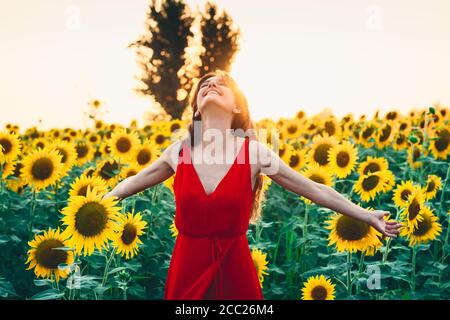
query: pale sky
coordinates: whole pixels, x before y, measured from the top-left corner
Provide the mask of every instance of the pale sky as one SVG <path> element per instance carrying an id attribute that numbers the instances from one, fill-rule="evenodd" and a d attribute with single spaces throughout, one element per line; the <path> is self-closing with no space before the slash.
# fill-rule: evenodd
<path id="1" fill-rule="evenodd" d="M 450 0 L 372 0 L 277 0 L 217 0 L 218 8 L 227 10 L 241 29 L 243 37 L 242 48 L 237 55 L 231 72 L 248 99 L 252 116 L 256 120 L 266 117 L 291 117 L 301 108 L 311 115 L 329 107 L 338 117 L 348 113 L 373 115 L 376 109 L 385 110 L 397 108 L 406 113 L 412 108 L 426 106 L 436 102 L 450 106 Z M 106 121 L 127 125 L 135 117 L 141 125 L 140 117 L 150 108 L 150 100 L 140 97 L 132 91 L 138 81 L 133 78 L 139 73 L 135 52 L 127 48 L 128 44 L 139 37 L 143 32 L 148 0 L 0 0 L 0 128 L 10 121 L 24 128 L 38 124 L 38 119 L 42 119 L 42 129 L 69 126 L 78 128 L 83 126 L 83 113 L 89 100 L 95 98 L 105 101 Z M 187 0 L 193 10 L 207 1 Z"/>

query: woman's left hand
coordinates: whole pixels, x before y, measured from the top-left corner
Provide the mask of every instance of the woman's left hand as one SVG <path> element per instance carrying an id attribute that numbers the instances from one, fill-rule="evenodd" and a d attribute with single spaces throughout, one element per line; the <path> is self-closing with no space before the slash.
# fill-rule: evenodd
<path id="1" fill-rule="evenodd" d="M 374 211 L 368 211 L 372 214 L 372 218 L 373 218 L 369 224 L 373 226 L 376 230 L 380 232 L 384 235 L 392 238 L 396 238 L 400 231 L 399 229 L 403 226 L 402 224 L 397 222 L 398 221 L 386 221 L 383 217 L 390 215 L 390 212 L 381 210 L 376 210 Z"/>

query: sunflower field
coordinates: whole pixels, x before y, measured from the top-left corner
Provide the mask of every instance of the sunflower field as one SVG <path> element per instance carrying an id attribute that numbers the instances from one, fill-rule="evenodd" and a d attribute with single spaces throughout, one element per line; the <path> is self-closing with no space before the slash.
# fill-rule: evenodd
<path id="1" fill-rule="evenodd" d="M 399 220 L 403 225 L 400 236 L 396 239 L 386 238 L 369 225 L 319 206 L 303 197 L 288 191 L 264 176 L 264 195 L 262 219 L 250 225 L 247 236 L 265 299 L 450 299 L 449 239 L 450 197 L 450 109 L 440 105 L 412 110 L 406 115 L 394 110 L 382 115 L 377 111 L 373 117 L 348 115 L 340 119 L 329 112 L 308 116 L 301 110 L 293 118 L 265 119 L 255 122 L 256 128 L 279 133 L 279 155 L 290 167 L 316 182 L 330 186 L 355 203 L 370 210 L 386 210 L 392 214 L 385 219 Z M 18 126 L 9 123 L 0 133 L 0 297 L 11 299 L 162 299 L 167 272 L 177 233 L 174 223 L 175 207 L 172 185 L 174 176 L 162 183 L 119 201 L 114 197 L 102 197 L 123 180 L 134 175 L 157 159 L 161 153 L 188 124 L 189 120 L 168 119 L 164 121 L 152 121 L 140 129 L 134 121 L 127 127 L 97 120 L 92 128 L 80 129 L 66 128 L 41 131 L 34 127 L 21 131 Z M 263 143 L 272 144 L 271 135 Z"/>

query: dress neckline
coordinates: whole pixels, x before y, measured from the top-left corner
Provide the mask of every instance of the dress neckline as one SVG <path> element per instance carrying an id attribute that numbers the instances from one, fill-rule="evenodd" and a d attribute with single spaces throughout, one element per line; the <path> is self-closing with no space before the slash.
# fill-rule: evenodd
<path id="1" fill-rule="evenodd" d="M 234 167 L 238 159 L 245 148 L 245 146 L 248 142 L 248 138 L 244 138 L 244 142 L 242 143 L 239 151 L 234 159 L 234 160 L 231 166 L 230 166 L 225 174 L 219 181 L 212 192 L 208 194 L 199 176 L 192 160 L 190 147 L 187 148 L 189 153 L 188 158 L 189 156 L 190 163 L 189 163 L 194 175 L 196 178 L 197 182 L 200 186 L 204 195 L 209 198 L 210 197 L 214 195 L 223 184 L 224 182 L 230 174 Z"/>

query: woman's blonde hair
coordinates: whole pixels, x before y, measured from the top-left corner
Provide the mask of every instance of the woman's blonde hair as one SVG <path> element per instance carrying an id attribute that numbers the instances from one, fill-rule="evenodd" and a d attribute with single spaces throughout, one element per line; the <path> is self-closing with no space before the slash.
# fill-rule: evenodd
<path id="1" fill-rule="evenodd" d="M 187 139 L 190 139 L 190 145 L 193 146 L 202 139 L 195 139 L 194 121 L 201 121 L 201 114 L 196 115 L 197 109 L 197 97 L 201 84 L 210 77 L 218 77 L 224 80 L 224 81 L 234 94 L 236 106 L 240 108 L 240 113 L 233 116 L 231 127 L 238 135 L 243 132 L 243 136 L 253 140 L 257 140 L 256 129 L 253 122 L 250 117 L 247 100 L 235 81 L 228 72 L 218 69 L 202 76 L 199 81 L 195 84 L 190 93 L 189 102 L 192 112 L 192 120 L 188 127 L 188 134 Z M 261 218 L 262 204 L 265 196 L 263 186 L 264 182 L 263 175 L 259 174 L 256 180 L 253 192 L 253 203 L 250 218 L 250 223 L 254 224 Z"/>

